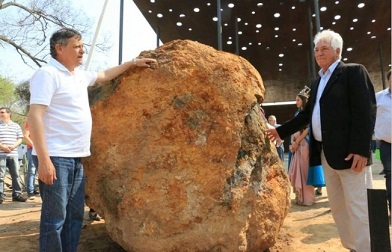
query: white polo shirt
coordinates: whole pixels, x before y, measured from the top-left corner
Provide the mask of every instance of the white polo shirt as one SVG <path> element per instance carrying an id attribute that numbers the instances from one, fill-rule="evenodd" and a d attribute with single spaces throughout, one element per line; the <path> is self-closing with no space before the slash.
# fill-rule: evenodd
<path id="1" fill-rule="evenodd" d="M 75 69 L 73 74 L 66 69 L 62 64 L 55 59 L 51 58 L 48 64 L 37 70 L 30 81 L 30 94 L 31 92 L 30 104 L 38 104 L 48 106 L 43 116 L 44 134 L 49 156 L 68 157 L 84 157 L 90 155 L 90 145 L 92 122 L 89 104 L 87 87 L 95 83 L 97 76 L 97 72 L 91 72 Z M 32 153 L 36 155 L 34 148 Z"/>

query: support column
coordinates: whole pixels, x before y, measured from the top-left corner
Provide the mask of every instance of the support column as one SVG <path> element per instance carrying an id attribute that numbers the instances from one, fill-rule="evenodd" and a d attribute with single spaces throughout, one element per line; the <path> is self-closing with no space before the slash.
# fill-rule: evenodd
<path id="1" fill-rule="evenodd" d="M 119 34 L 119 60 L 118 64 L 120 65 L 122 62 L 122 56 L 123 38 L 123 22 L 124 4 L 124 0 L 121 0 L 120 3 L 120 17 Z"/>
<path id="2" fill-rule="evenodd" d="M 238 55 L 239 55 L 239 37 L 238 30 L 239 32 L 238 25 L 238 18 L 236 14 L 235 17 L 235 32 L 234 36 L 235 40 L 235 54 Z"/>
<path id="3" fill-rule="evenodd" d="M 320 32 L 320 16 L 319 7 L 318 0 L 314 0 L 314 9 L 315 15 L 316 31 L 317 33 Z"/>
<path id="4" fill-rule="evenodd" d="M 312 76 L 311 74 L 311 79 L 315 79 L 316 77 L 316 73 L 315 58 L 313 46 L 313 34 L 312 17 L 310 4 L 308 4 L 308 12 L 309 30 L 309 34 L 310 44 L 309 48 L 310 54 L 311 70 Z"/>
<path id="5" fill-rule="evenodd" d="M 217 0 L 217 19 L 218 17 L 217 24 L 217 30 L 218 46 L 218 50 L 222 50 L 222 28 L 221 11 L 221 0 Z"/>
<path id="6" fill-rule="evenodd" d="M 156 31 L 157 38 L 156 39 L 156 47 L 159 47 L 160 43 L 159 45 L 160 41 L 160 31 L 159 26 L 157 26 Z"/>

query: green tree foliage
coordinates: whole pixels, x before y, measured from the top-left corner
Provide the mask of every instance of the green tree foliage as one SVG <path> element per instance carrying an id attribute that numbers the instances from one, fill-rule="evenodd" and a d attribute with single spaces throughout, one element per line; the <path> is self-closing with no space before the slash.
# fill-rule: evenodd
<path id="1" fill-rule="evenodd" d="M 14 92 L 15 90 L 15 86 L 11 81 L 0 76 L 0 106 L 3 107 L 8 107 L 12 109 L 12 108 L 16 101 L 16 96 Z"/>
<path id="2" fill-rule="evenodd" d="M 19 104 L 19 99 L 16 92 L 16 88 L 13 82 L 8 79 L 4 78 L 0 76 L 0 107 L 7 107 L 11 109 L 12 113 L 12 120 L 20 124 L 20 125 L 24 125 L 24 124 L 26 120 L 26 114 L 23 112 L 24 108 L 22 108 Z"/>
<path id="3" fill-rule="evenodd" d="M 21 109 L 21 112 L 25 115 L 27 115 L 28 111 L 29 102 L 30 98 L 30 93 L 29 89 L 30 85 L 29 86 L 29 81 L 25 81 L 16 86 L 15 90 L 15 94 L 18 100 L 18 107 L 22 108 Z"/>

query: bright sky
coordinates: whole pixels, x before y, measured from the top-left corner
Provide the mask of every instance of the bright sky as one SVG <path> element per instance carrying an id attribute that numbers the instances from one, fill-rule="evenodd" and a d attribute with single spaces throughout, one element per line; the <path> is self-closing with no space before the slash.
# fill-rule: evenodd
<path id="1" fill-rule="evenodd" d="M 123 55 L 123 61 L 130 60 L 138 55 L 142 50 L 152 50 L 156 48 L 156 34 L 135 5 L 133 1 L 129 0 L 124 0 L 124 12 Z M 101 29 L 98 35 L 97 41 L 105 34 L 108 35 L 113 39 L 110 42 L 112 46 L 110 51 L 106 55 L 98 54 L 94 50 L 90 64 L 89 69 L 94 70 L 102 70 L 108 67 L 114 66 L 118 64 L 119 50 L 118 44 L 119 32 L 120 0 L 108 0 L 108 2 L 102 23 Z M 0 48 L 0 75 L 10 79 L 17 84 L 21 82 L 29 79 L 36 69 L 30 67 L 25 65 L 15 50 L 10 48 Z M 91 32 L 94 34 L 105 2 L 105 0 L 70 0 L 75 8 L 81 8 L 86 14 L 90 18 L 95 22 Z M 87 55 L 85 55 L 85 62 L 87 59 Z"/>

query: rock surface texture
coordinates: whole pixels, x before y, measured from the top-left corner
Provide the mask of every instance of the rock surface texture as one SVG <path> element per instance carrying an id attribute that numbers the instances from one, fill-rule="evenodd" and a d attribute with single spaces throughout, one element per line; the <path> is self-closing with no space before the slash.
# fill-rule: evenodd
<path id="1" fill-rule="evenodd" d="M 273 146 L 264 133 L 266 126 L 261 116 L 258 104 L 262 101 L 265 92 L 260 75 L 248 61 L 238 56 L 220 51 L 196 42 L 185 40 L 175 40 L 152 51 L 143 51 L 139 57 L 149 57 L 157 59 L 158 65 L 147 69 L 133 68 L 111 83 L 102 84 L 91 90 L 93 125 L 91 156 L 84 160 L 87 179 L 86 193 L 88 205 L 104 216 L 107 228 L 113 240 L 129 251 L 263 251 L 273 245 L 289 208 L 289 185 L 287 176 Z"/>

